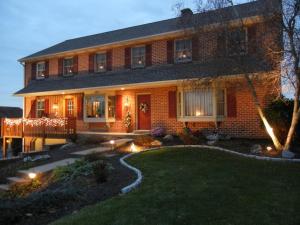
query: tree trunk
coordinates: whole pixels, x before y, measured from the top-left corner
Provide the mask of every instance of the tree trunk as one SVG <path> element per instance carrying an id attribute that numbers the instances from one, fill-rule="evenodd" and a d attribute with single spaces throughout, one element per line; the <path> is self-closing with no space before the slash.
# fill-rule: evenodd
<path id="1" fill-rule="evenodd" d="M 250 78 L 248 74 L 246 74 L 244 75 L 251 93 L 254 100 L 254 103 L 256 108 L 263 123 L 266 129 L 268 134 L 272 140 L 274 145 L 277 150 L 281 151 L 283 148 L 282 144 L 281 144 L 276 136 L 273 131 L 273 130 L 264 114 L 264 113 L 261 106 L 255 89 L 251 79 Z"/>

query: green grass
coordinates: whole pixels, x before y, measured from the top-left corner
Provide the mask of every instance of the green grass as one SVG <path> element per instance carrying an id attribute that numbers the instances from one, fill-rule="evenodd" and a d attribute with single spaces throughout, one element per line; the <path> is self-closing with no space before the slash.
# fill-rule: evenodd
<path id="1" fill-rule="evenodd" d="M 54 223 L 56 225 L 139 225 L 143 224 L 150 225 L 248 225 L 292 225 L 300 224 L 300 164 L 292 163 L 268 162 L 242 158 L 213 150 L 199 149 L 170 149 L 166 149 L 148 152 L 136 155 L 129 160 L 130 163 L 141 169 L 145 177 L 141 186 L 136 190 L 125 196 L 118 196 L 93 206 L 86 207 L 77 214 L 66 217 Z"/>

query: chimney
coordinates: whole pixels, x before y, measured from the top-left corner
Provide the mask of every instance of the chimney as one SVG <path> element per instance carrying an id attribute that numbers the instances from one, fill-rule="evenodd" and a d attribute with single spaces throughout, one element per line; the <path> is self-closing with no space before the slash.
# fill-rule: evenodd
<path id="1" fill-rule="evenodd" d="M 186 9 L 182 9 L 181 12 L 181 17 L 193 16 L 191 15 L 193 15 L 193 11 L 189 8 L 184 8 Z"/>

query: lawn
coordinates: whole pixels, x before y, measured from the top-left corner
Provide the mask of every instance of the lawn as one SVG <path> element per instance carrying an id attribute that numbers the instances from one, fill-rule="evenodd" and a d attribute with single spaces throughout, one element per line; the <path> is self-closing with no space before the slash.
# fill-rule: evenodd
<path id="1" fill-rule="evenodd" d="M 139 225 L 143 224 L 152 225 L 192 225 L 196 224 L 213 225 L 281 225 L 291 225 L 300 224 L 299 206 L 300 202 L 300 164 L 275 162 L 268 162 L 242 158 L 225 153 L 212 150 L 183 148 L 179 149 L 166 149 L 142 153 L 132 157 L 129 162 L 142 170 L 145 177 L 141 186 L 136 190 L 125 196 L 119 196 L 95 205 L 87 207 L 77 213 L 57 221 L 52 225 L 102 225 Z"/>

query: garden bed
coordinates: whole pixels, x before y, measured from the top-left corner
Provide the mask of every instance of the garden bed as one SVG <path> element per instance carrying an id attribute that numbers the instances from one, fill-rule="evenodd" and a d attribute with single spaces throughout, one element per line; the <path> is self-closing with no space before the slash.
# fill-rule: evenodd
<path id="1" fill-rule="evenodd" d="M 102 158 L 98 161 L 104 162 L 111 167 L 105 181 L 101 175 L 101 182 L 98 180 L 96 175 L 87 173 L 91 164 L 99 162 L 88 159 L 83 159 L 77 163 L 79 165 L 72 165 L 57 169 L 43 177 L 38 179 L 37 189 L 31 192 L 21 186 L 13 191 L 2 195 L 0 201 L 0 224 L 31 225 L 41 225 L 46 224 L 65 215 L 72 214 L 76 214 L 78 210 L 85 206 L 93 204 L 110 198 L 119 194 L 121 189 L 132 182 L 135 176 L 130 170 L 120 165 L 119 159 L 123 154 L 118 154 L 112 157 Z M 98 171 L 102 172 L 100 166 Z M 20 194 L 23 196 L 14 196 Z"/>

